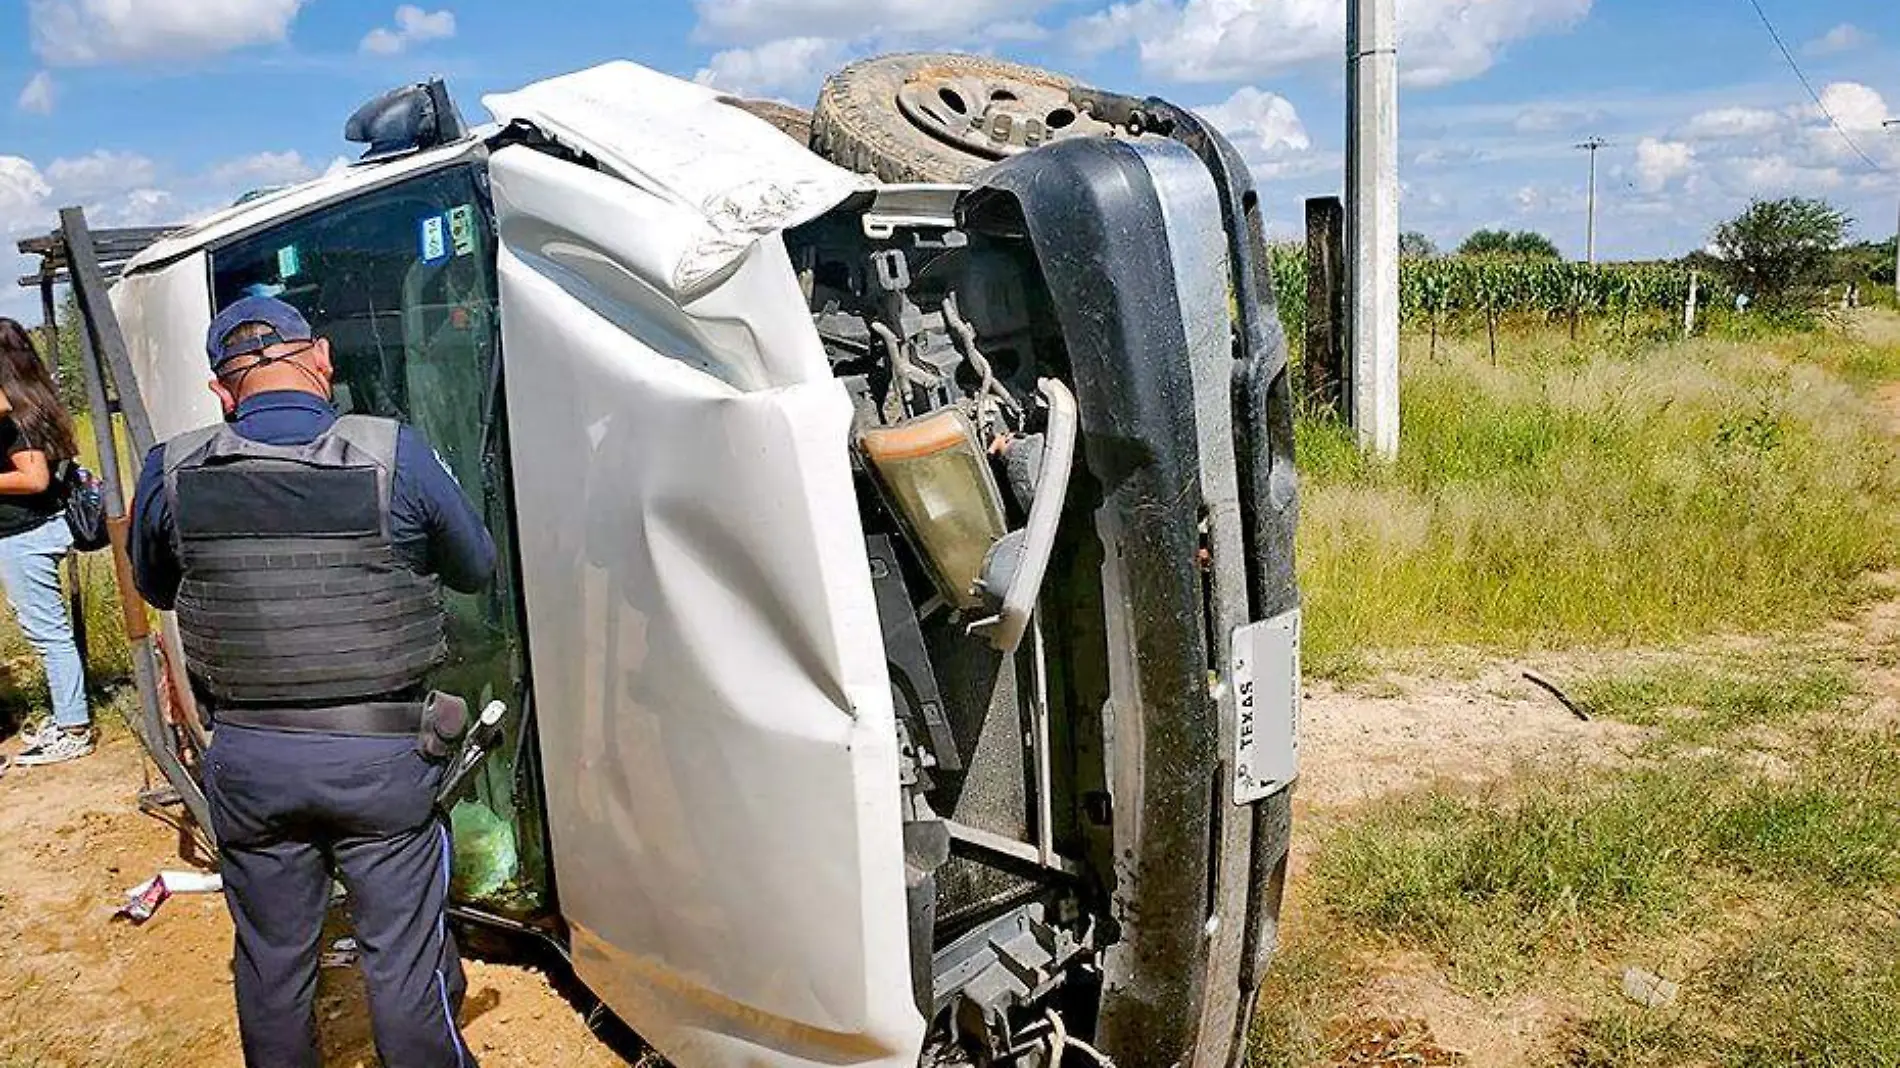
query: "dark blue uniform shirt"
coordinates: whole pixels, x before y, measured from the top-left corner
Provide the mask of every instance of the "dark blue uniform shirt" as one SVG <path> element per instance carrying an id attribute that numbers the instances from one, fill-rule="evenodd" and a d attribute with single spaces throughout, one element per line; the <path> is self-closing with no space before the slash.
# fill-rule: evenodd
<path id="1" fill-rule="evenodd" d="M 397 555 L 417 572 L 436 575 L 452 590 L 471 593 L 486 583 L 493 571 L 496 555 L 492 539 L 458 484 L 418 432 L 405 425 L 399 431 L 391 490 L 391 534 Z M 136 584 L 146 599 L 161 609 L 172 610 L 182 576 L 173 541 L 173 514 L 164 486 L 162 446 L 149 453 L 137 485 L 130 550 Z M 234 429 L 246 439 L 277 445 L 295 445 L 309 443 L 335 423 L 336 413 L 323 398 L 297 391 L 273 391 L 249 397 L 238 407 Z"/>

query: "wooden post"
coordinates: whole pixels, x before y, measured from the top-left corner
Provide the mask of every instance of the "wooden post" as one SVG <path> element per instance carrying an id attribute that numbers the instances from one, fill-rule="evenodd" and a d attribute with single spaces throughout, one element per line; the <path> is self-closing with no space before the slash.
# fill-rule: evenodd
<path id="1" fill-rule="evenodd" d="M 1692 337 L 1695 329 L 1698 306 L 1699 288 L 1699 273 L 1691 270 L 1687 297 L 1685 302 L 1684 317 L 1684 336 L 1685 340 Z"/>
<path id="2" fill-rule="evenodd" d="M 1307 245 L 1307 298 L 1303 362 L 1306 400 L 1311 410 L 1349 416 L 1345 376 L 1346 329 L 1345 314 L 1346 265 L 1344 243 L 1345 212 L 1341 197 L 1320 197 L 1306 201 Z"/>

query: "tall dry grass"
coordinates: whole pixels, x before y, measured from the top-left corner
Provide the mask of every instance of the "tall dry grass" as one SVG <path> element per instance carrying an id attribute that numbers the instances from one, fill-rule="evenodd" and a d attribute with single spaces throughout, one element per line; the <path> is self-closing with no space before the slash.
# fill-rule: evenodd
<path id="1" fill-rule="evenodd" d="M 1900 338 L 1830 335 L 1641 344 L 1608 337 L 1574 343 L 1552 329 L 1516 332 L 1493 365 L 1483 338 L 1441 339 L 1435 359 L 1415 337 L 1403 346 L 1403 443 L 1395 463 L 1369 462 L 1338 425 L 1312 418 L 1299 424 L 1299 457 L 1305 481 L 1299 547 L 1309 669 L 1322 675 L 1349 672 L 1368 651 L 1453 644 L 1501 648 L 1668 640 L 1718 630 L 1762 631 L 1819 620 L 1856 600 L 1864 573 L 1893 561 L 1900 472 L 1864 380 L 1900 377 Z"/>

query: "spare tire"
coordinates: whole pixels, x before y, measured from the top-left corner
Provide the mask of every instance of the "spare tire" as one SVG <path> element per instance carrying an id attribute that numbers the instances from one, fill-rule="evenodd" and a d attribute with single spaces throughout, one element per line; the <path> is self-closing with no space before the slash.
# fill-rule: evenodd
<path id="1" fill-rule="evenodd" d="M 803 109 L 776 101 L 729 97 L 721 97 L 720 102 L 747 112 L 765 121 L 802 145 L 808 145 L 811 139 L 812 115 Z"/>
<path id="2" fill-rule="evenodd" d="M 1111 135 L 1113 129 L 1075 108 L 1068 95 L 1077 82 L 1061 74 L 989 57 L 939 53 L 910 53 L 875 57 L 850 64 L 825 82 L 813 111 L 811 148 L 829 161 L 888 182 L 968 182 L 981 168 L 1059 137 Z"/>

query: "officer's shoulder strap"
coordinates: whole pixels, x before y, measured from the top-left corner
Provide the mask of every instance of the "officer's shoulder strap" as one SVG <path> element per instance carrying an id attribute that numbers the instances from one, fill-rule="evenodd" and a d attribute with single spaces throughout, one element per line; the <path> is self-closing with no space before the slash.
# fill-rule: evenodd
<path id="1" fill-rule="evenodd" d="M 358 414 L 350 414 L 339 417 L 327 433 L 331 437 L 339 438 L 367 456 L 386 471 L 394 473 L 396 461 L 397 444 L 401 424 L 395 419 Z"/>
<path id="2" fill-rule="evenodd" d="M 229 430 L 228 424 L 219 423 L 191 430 L 169 439 L 162 445 L 163 453 L 162 468 L 168 477 L 174 474 L 177 468 L 222 434 Z"/>

